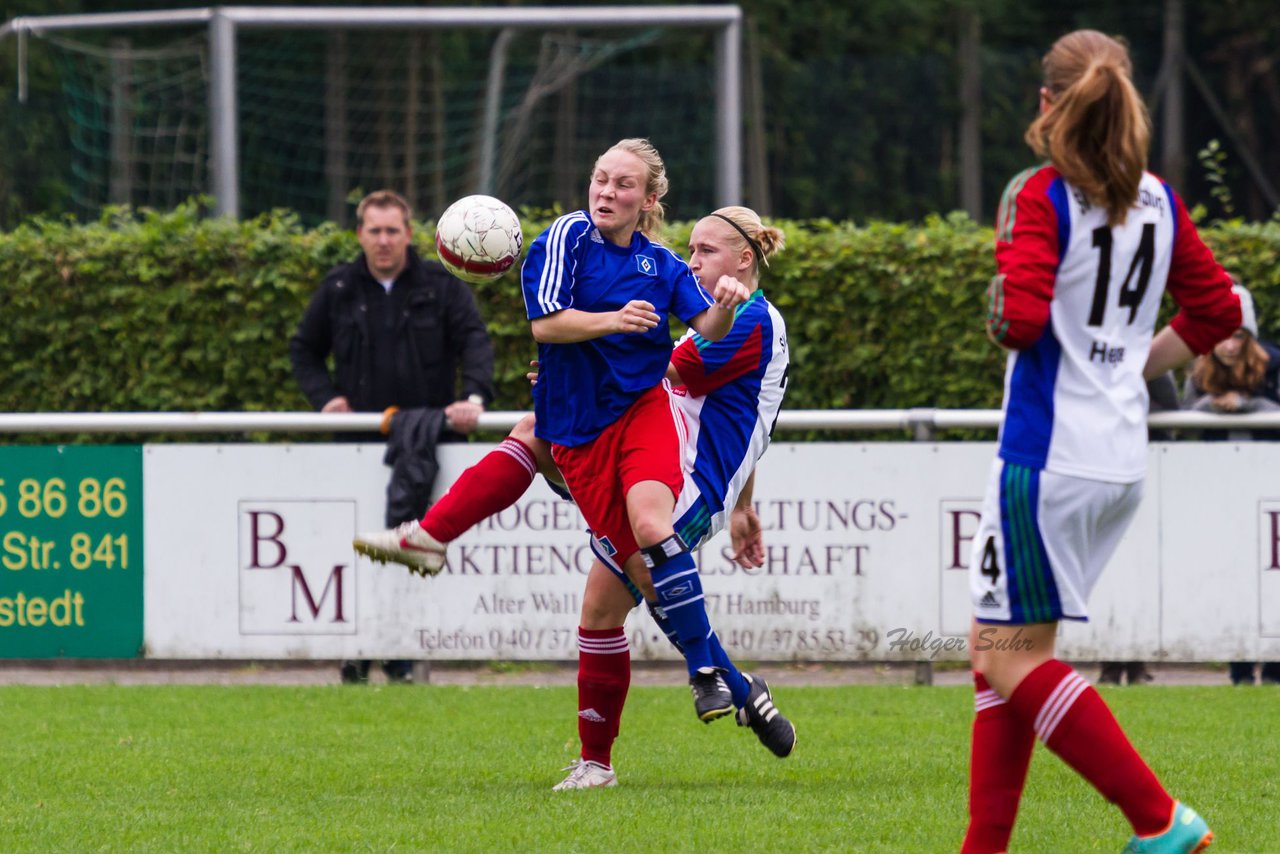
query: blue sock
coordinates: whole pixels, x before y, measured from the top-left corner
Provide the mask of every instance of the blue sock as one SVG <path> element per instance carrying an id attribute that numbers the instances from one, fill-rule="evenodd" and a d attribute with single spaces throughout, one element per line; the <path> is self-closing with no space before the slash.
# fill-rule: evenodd
<path id="1" fill-rule="evenodd" d="M 699 576 L 693 556 L 684 548 L 667 557 L 660 565 L 650 567 L 651 575 L 658 598 L 658 603 L 665 614 L 683 649 L 688 669 L 691 676 L 701 668 L 714 667 L 708 636 L 711 632 Z M 662 548 L 662 543 L 652 549 Z"/>
<path id="2" fill-rule="evenodd" d="M 721 645 L 717 635 L 713 631 L 708 640 L 711 651 L 712 659 L 716 666 L 721 669 L 723 677 L 731 692 L 734 704 L 738 709 L 745 706 L 749 692 L 749 686 L 746 680 L 732 662 Z"/>
<path id="3" fill-rule="evenodd" d="M 683 657 L 684 649 L 675 630 L 663 609 L 654 602 L 644 602 L 652 618 L 670 642 Z"/>

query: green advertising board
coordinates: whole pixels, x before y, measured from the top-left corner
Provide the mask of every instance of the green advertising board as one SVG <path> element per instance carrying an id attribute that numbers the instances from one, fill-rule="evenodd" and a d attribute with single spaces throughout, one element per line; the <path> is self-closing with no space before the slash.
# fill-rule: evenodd
<path id="1" fill-rule="evenodd" d="M 143 640 L 143 491 L 141 446 L 35 446 L 27 447 L 0 447 L 0 658 L 126 658 L 139 656 Z"/>

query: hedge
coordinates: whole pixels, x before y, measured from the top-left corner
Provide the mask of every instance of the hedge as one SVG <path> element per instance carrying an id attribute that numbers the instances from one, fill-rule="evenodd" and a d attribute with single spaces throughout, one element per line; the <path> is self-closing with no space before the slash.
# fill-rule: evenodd
<path id="1" fill-rule="evenodd" d="M 207 217 L 193 202 L 168 213 L 111 208 L 95 223 L 37 219 L 0 236 L 0 352 L 7 356 L 0 393 L 2 411 L 294 411 L 308 408 L 292 377 L 286 343 L 323 272 L 359 251 L 353 233 L 328 226 L 305 230 L 291 213 L 280 211 L 242 222 Z M 917 224 L 780 221 L 789 245 L 762 277 L 765 291 L 787 318 L 792 365 L 787 408 L 998 407 L 1004 357 L 983 335 L 984 291 L 993 271 L 991 230 L 956 213 Z M 494 340 L 497 358 L 497 409 L 520 410 L 531 406 L 524 366 L 535 353 L 515 272 L 475 289 Z M 1280 297 L 1280 222 L 1216 224 L 1202 232 L 1225 265 L 1253 287 L 1264 337 L 1276 338 L 1280 311 L 1268 310 Z M 667 240 L 679 250 L 686 245 L 691 222 L 670 225 Z M 419 224 L 414 233 L 421 251 L 432 256 L 430 224 Z M 548 224 L 548 216 L 526 217 L 528 240 Z"/>

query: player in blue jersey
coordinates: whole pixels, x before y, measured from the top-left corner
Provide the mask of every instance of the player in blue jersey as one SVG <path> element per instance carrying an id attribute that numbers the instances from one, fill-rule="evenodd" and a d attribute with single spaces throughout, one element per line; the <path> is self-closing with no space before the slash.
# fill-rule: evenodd
<path id="1" fill-rule="evenodd" d="M 1025 134 L 1028 144 L 1046 163 L 1014 178 L 999 207 L 988 334 L 1009 350 L 998 457 L 993 463 L 969 570 L 975 617 L 969 641 L 976 688 L 969 789 L 970 823 L 961 854 L 1006 852 L 1036 737 L 1122 811 L 1135 833 L 1124 851 L 1151 854 L 1191 854 L 1209 844 L 1213 836 L 1203 818 L 1172 798 L 1132 745 L 1101 697 L 1080 674 L 1054 656 L 1059 620 L 1088 618 L 1086 600 L 1138 507 L 1147 460 L 1147 380 L 1212 347 L 1240 326 L 1240 305 L 1228 276 L 1201 241 L 1180 199 L 1163 181 L 1145 171 L 1150 130 L 1147 112 L 1131 80 L 1131 64 L 1125 45 L 1097 31 L 1081 30 L 1060 38 L 1044 58 L 1040 114 Z M 1162 294 L 1168 289 L 1180 311 L 1158 335 L 1154 334 Z"/>
<path id="2" fill-rule="evenodd" d="M 675 512 L 675 529 L 692 545 L 698 545 L 729 525 L 735 560 L 744 566 L 762 566 L 764 555 L 759 522 L 751 506 L 754 465 L 767 446 L 786 386 L 788 360 L 784 320 L 757 287 L 761 263 L 785 245 L 781 230 L 763 225 L 753 210 L 729 206 L 699 221 L 691 236 L 690 268 L 703 282 L 718 282 L 723 275 L 744 282 L 751 298 L 741 307 L 729 336 L 713 343 L 691 332 L 676 346 L 668 373 L 688 425 L 684 483 Z M 593 541 L 596 552 L 607 559 L 592 566 L 583 603 L 580 631 L 579 726 L 584 758 L 561 788 L 612 785 L 616 779 L 609 760 L 630 678 L 629 650 L 622 628 L 626 615 L 640 600 L 640 593 L 605 549 Z M 366 535 L 356 548 L 379 559 L 404 563 L 416 572 L 435 573 L 443 564 L 445 543 L 519 499 L 539 469 L 553 485 L 560 479 L 546 443 L 534 436 L 534 417 L 523 419 L 499 447 L 463 473 L 414 530 Z M 738 724 L 750 727 L 767 747 L 781 757 L 789 754 L 795 743 L 794 727 L 776 709 L 764 680 L 741 675 L 725 655 L 717 672 L 716 709 L 737 709 Z M 633 558 L 629 568 L 649 590 L 643 564 Z M 669 636 L 674 634 L 661 609 L 654 613 Z"/>
<path id="3" fill-rule="evenodd" d="M 667 316 L 674 314 L 710 342 L 722 339 L 733 327 L 735 310 L 749 295 L 741 281 L 722 275 L 708 295 L 683 259 L 651 240 L 661 226 L 667 180 L 661 156 L 646 140 L 630 139 L 617 143 L 595 161 L 588 192 L 589 209 L 561 216 L 532 243 L 522 268 L 525 303 L 539 355 L 539 381 L 533 389 L 537 436 L 550 444 L 553 459 L 602 552 L 624 565 L 637 552 L 651 576 L 658 600 L 682 645 L 695 694 L 718 694 L 717 645 L 711 632 L 694 557 L 673 529 L 672 514 L 683 483 L 684 420 L 672 398 L 666 373 L 672 352 Z M 728 709 L 708 710 L 705 714 L 728 713 Z"/>
<path id="4" fill-rule="evenodd" d="M 690 266 L 705 283 L 727 276 L 744 281 L 752 296 L 740 309 L 730 335 L 713 343 L 690 331 L 673 352 L 669 373 L 689 430 L 684 483 L 675 508 L 675 531 L 694 548 L 729 525 L 735 561 L 744 566 L 762 566 L 764 555 L 759 523 L 751 504 L 755 465 L 768 445 L 785 390 L 788 366 L 785 322 L 757 286 L 760 264 L 784 244 L 780 230 L 764 226 L 752 210 L 729 206 L 699 221 L 690 238 Z M 556 790 L 612 786 L 617 780 L 610 759 L 630 678 L 630 658 L 622 623 L 642 597 L 669 638 L 687 655 L 698 716 L 706 722 L 736 709 L 739 726 L 750 726 L 763 744 L 781 758 L 791 754 L 796 741 L 794 726 L 775 708 L 770 690 L 760 677 L 738 672 L 708 624 L 704 635 L 713 660 L 709 674 L 695 673 L 673 611 L 697 606 L 706 621 L 701 590 L 672 609 L 670 597 L 663 598 L 661 578 L 638 559 L 620 560 L 594 535 L 591 543 L 597 559 L 588 577 L 579 631 L 579 731 L 582 755 Z M 679 577 L 680 581 L 697 579 L 696 568 Z"/>

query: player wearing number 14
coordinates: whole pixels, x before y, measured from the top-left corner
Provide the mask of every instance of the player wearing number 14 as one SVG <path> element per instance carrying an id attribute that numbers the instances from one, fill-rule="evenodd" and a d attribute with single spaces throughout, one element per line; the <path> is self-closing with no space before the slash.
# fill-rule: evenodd
<path id="1" fill-rule="evenodd" d="M 1139 481 L 1145 474 L 1147 395 L 1142 375 L 1164 289 L 1183 309 L 1171 326 L 1196 354 L 1213 348 L 1231 316 L 1238 316 L 1238 301 L 1230 292 L 1230 280 L 1201 240 L 1181 200 L 1165 182 L 1144 171 L 1135 189 L 1136 202 L 1120 221 L 1113 221 L 1107 208 L 1090 199 L 1051 163 L 1018 174 L 1005 192 L 996 223 L 997 274 L 989 291 L 988 334 L 1009 349 L 1006 382 L 1010 417 L 1001 436 L 1001 455 L 1006 460 L 1075 476 L 1119 482 Z"/>
<path id="2" fill-rule="evenodd" d="M 1027 131 L 1026 142 L 1047 164 L 1017 175 L 1003 196 L 996 225 L 996 276 L 991 284 L 987 332 L 1009 351 L 998 456 L 991 469 L 968 575 L 975 616 L 970 645 L 975 687 L 969 794 L 970 821 L 961 854 L 1006 852 L 1036 737 L 1122 811 L 1134 831 L 1126 852 L 1190 854 L 1208 845 L 1213 836 L 1203 818 L 1172 798 L 1132 745 L 1100 696 L 1080 674 L 1054 656 L 1057 625 L 1063 619 L 1088 620 L 1087 597 L 1137 509 L 1147 461 L 1147 380 L 1207 350 L 1240 326 L 1241 308 L 1228 276 L 1201 241 L 1181 201 L 1168 185 L 1145 170 L 1150 131 L 1148 114 L 1132 82 L 1130 60 L 1124 44 L 1097 31 L 1081 30 L 1061 37 L 1044 57 L 1039 116 Z M 1153 336 L 1162 294 L 1167 289 L 1180 309 L 1167 328 Z"/>

